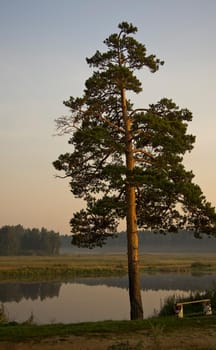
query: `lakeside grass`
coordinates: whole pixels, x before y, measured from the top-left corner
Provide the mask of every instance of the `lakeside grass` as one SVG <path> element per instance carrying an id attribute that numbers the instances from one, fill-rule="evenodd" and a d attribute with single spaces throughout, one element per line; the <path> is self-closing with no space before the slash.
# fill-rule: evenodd
<path id="1" fill-rule="evenodd" d="M 127 256 L 122 254 L 108 255 L 90 254 L 84 255 L 71 255 L 49 256 L 0 256 L 0 280 L 38 280 L 45 279 L 52 280 L 76 277 L 88 277 L 115 276 L 127 274 Z M 187 273 L 211 273 L 216 272 L 216 256 L 212 254 L 198 254 L 166 253 L 160 254 L 147 253 L 140 256 L 140 271 L 150 273 L 166 273 L 170 272 Z"/>
<path id="2" fill-rule="evenodd" d="M 42 339 L 47 337 L 66 336 L 70 335 L 91 337 L 92 336 L 107 336 L 111 334 L 132 334 L 144 331 L 150 333 L 154 330 L 159 329 L 163 329 L 163 335 L 177 331 L 182 331 L 190 329 L 191 332 L 199 332 L 200 329 L 204 330 L 215 329 L 216 325 L 216 316 L 204 316 L 179 319 L 173 316 L 174 317 L 159 317 L 150 319 L 134 321 L 110 321 L 90 322 L 67 324 L 31 325 L 33 324 L 18 324 L 14 322 L 2 324 L 0 324 L 0 341 L 10 341 L 15 342 L 19 341 L 36 340 Z"/>
<path id="3" fill-rule="evenodd" d="M 126 274 L 127 270 L 126 260 L 120 256 L 113 257 L 93 256 L 89 255 L 81 256 L 61 255 L 59 256 L 16 256 L 0 257 L 0 280 L 12 280 L 16 279 L 23 280 L 39 280 L 43 278 L 50 279 L 64 279 L 78 276 L 81 277 L 88 277 L 111 276 Z"/>

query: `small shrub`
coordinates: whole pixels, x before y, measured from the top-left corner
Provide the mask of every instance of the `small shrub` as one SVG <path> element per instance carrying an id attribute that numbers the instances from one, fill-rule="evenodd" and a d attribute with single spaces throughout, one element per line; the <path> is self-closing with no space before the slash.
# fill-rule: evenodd
<path id="1" fill-rule="evenodd" d="M 8 320 L 8 316 L 3 303 L 0 305 L 0 323 L 6 323 L 10 320 Z"/>
<path id="2" fill-rule="evenodd" d="M 174 295 L 172 296 L 170 296 L 166 298 L 164 304 L 161 309 L 159 313 L 159 316 L 165 316 L 174 315 L 175 311 L 176 296 Z"/>
<path id="3" fill-rule="evenodd" d="M 150 333 L 153 338 L 155 346 L 158 349 L 160 349 L 161 345 L 161 338 L 163 334 L 164 330 L 164 325 L 162 324 L 158 324 L 160 323 L 155 324 L 151 322 L 150 321 L 150 325 L 151 333 Z"/>
<path id="4" fill-rule="evenodd" d="M 191 269 L 194 270 L 199 270 L 197 271 L 204 270 L 209 270 L 211 268 L 211 264 L 207 264 L 200 262 L 193 262 L 191 265 Z"/>
<path id="5" fill-rule="evenodd" d="M 32 325 L 36 324 L 35 319 L 35 317 L 32 311 L 31 313 L 27 320 L 23 322 L 23 324 L 28 325 Z"/>

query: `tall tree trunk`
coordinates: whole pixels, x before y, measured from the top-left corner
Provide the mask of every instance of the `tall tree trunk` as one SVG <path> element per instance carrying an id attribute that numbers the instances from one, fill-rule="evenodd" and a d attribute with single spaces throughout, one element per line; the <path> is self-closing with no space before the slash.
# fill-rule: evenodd
<path id="1" fill-rule="evenodd" d="M 126 215 L 127 225 L 127 240 L 128 262 L 129 289 L 130 307 L 130 314 L 131 320 L 139 319 L 143 319 L 143 311 L 141 295 L 140 286 L 139 264 L 138 249 L 138 236 L 137 227 L 136 204 L 136 198 L 134 185 L 131 182 L 133 175 L 132 173 L 134 168 L 133 147 L 131 133 L 131 121 L 128 115 L 127 110 L 127 105 L 125 93 L 125 89 L 122 89 L 122 104 L 123 116 L 125 124 L 126 151 L 127 182 L 126 186 L 127 216 Z"/>
<path id="2" fill-rule="evenodd" d="M 143 319 L 143 310 L 141 297 L 140 284 L 139 264 L 138 255 L 138 237 L 136 219 L 135 194 L 134 187 L 128 186 L 127 193 L 127 206 L 128 204 L 127 213 L 127 234 L 128 256 L 128 266 L 129 286 L 130 308 L 130 314 L 131 320 L 139 319 Z"/>

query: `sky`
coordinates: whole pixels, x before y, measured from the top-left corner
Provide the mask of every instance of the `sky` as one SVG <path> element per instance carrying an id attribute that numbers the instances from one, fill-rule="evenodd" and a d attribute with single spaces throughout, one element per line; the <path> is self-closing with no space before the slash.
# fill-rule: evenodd
<path id="1" fill-rule="evenodd" d="M 143 92 L 133 98 L 136 106 L 144 108 L 164 97 L 172 98 L 180 107 L 191 109 L 194 118 L 189 127 L 189 132 L 196 135 L 196 143 L 193 151 L 185 157 L 185 167 L 195 173 L 195 182 L 199 184 L 208 200 L 216 207 L 216 187 L 215 183 L 216 165 L 216 117 L 215 113 L 216 75 L 216 0 L 208 0 L 56 0 L 0 0 L 0 189 L 0 226 L 21 224 L 26 228 L 45 228 L 65 234 L 70 234 L 69 221 L 75 211 L 79 210 L 84 205 L 80 200 L 74 199 L 69 187 L 69 181 L 56 178 L 57 173 L 51 164 L 61 153 L 70 152 L 71 146 L 67 144 L 68 136 L 56 136 L 55 120 L 62 115 L 69 115 L 70 111 L 66 109 L 62 102 L 72 96 L 82 96 L 85 81 L 93 73 L 86 63 L 85 58 L 93 55 L 97 49 L 107 50 L 102 41 L 111 34 L 118 31 L 117 26 L 122 21 L 132 22 L 138 29 L 136 39 L 146 45 L 148 54 L 155 54 L 166 63 L 154 75 L 145 69 L 140 76 L 143 84 Z"/>

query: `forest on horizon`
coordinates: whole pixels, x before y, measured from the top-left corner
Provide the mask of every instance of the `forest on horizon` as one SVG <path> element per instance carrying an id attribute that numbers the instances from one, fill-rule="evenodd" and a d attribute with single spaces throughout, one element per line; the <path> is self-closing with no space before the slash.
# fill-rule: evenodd
<path id="1" fill-rule="evenodd" d="M 73 235 L 60 234 L 53 231 L 49 231 L 45 228 L 38 229 L 36 228 L 31 229 L 25 228 L 21 225 L 11 226 L 7 225 L 0 228 L 0 256 L 19 255 L 47 255 L 72 254 L 101 254 L 105 253 L 109 254 L 114 253 L 126 253 L 127 240 L 125 231 L 119 232 L 116 236 L 108 238 L 106 243 L 104 246 L 91 249 L 87 248 L 80 248 L 71 244 Z M 139 231 L 139 244 L 140 254 L 151 252 L 165 252 L 200 253 L 211 253 L 216 251 L 216 238 L 205 234 L 201 234 L 200 238 L 195 238 L 194 233 L 186 231 L 181 231 L 174 233 L 170 233 L 162 234 L 151 231 Z"/>

